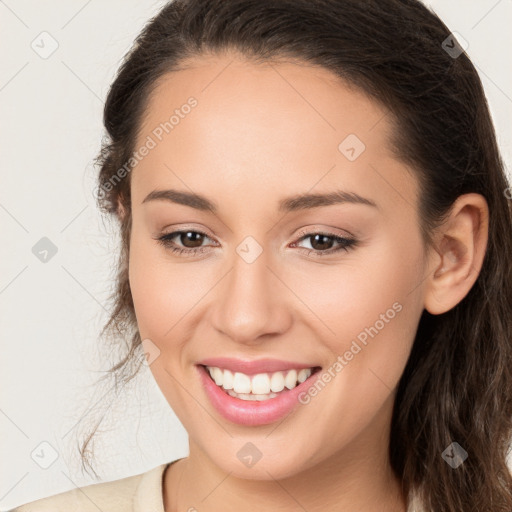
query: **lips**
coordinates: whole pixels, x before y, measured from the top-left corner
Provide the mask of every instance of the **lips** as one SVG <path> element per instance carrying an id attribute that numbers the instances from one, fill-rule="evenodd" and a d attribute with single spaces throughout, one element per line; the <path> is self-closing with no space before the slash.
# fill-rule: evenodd
<path id="1" fill-rule="evenodd" d="M 229 358 L 213 358 L 204 360 L 196 365 L 203 388 L 210 402 L 220 415 L 230 422 L 245 426 L 255 426 L 269 424 L 286 417 L 303 402 L 298 400 L 299 395 L 313 385 L 320 375 L 320 366 L 312 364 L 267 359 L 254 361 L 240 360 Z M 244 373 L 246 377 L 274 372 L 283 372 L 306 369 L 307 378 L 291 389 L 285 387 L 282 391 L 268 395 L 236 394 L 232 389 L 226 390 L 216 384 L 207 367 L 214 367 L 236 373 Z M 308 371 L 313 368 L 313 372 Z"/>

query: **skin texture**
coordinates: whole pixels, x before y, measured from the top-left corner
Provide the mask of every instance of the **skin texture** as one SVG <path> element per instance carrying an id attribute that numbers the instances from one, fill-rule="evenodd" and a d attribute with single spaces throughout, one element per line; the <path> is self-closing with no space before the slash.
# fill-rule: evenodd
<path id="1" fill-rule="evenodd" d="M 450 216 L 436 234 L 437 250 L 426 250 L 420 234 L 418 211 L 419 187 L 414 172 L 395 158 L 390 148 L 391 125 L 384 109 L 322 68 L 291 62 L 257 65 L 233 54 L 197 58 L 187 63 L 188 68 L 164 76 L 147 106 L 136 147 L 140 147 L 153 130 L 193 95 L 199 104 L 131 171 L 133 225 L 130 242 L 129 277 L 140 333 L 161 351 L 149 367 L 161 391 L 189 433 L 190 455 L 169 467 L 164 479 L 165 512 L 195 508 L 200 511 L 244 510 L 249 502 L 253 511 L 340 510 L 405 512 L 406 500 L 388 462 L 388 438 L 396 388 L 408 358 L 423 308 L 436 315 L 453 308 L 467 293 L 479 274 L 487 241 L 487 206 L 483 197 L 474 193 L 459 197 Z M 206 357 L 227 356 L 244 359 L 278 358 L 329 368 L 365 328 L 373 326 L 397 302 L 402 308 L 307 405 L 300 404 L 282 421 L 256 427 L 239 426 L 222 418 L 208 400 L 194 365 Z M 375 202 L 377 207 L 346 203 L 287 213 L 277 211 L 278 200 L 297 194 L 330 192 L 340 189 L 356 193 Z M 199 193 L 218 205 L 217 215 L 163 200 L 142 202 L 151 191 L 170 188 Z M 202 245 L 207 250 L 195 256 L 175 255 L 155 238 L 178 230 L 206 232 Z M 357 239 L 357 246 L 325 256 L 307 255 L 307 250 L 322 252 L 312 238 L 300 238 L 302 229 L 312 235 L 321 232 Z M 249 265 L 235 250 L 246 236 L 252 236 L 264 251 Z M 350 134 L 356 134 L 367 148 L 352 162 L 337 147 Z M 240 462 L 236 453 L 249 441 L 261 451 L 263 457 L 250 469 Z M 182 248 L 188 240 L 176 236 L 173 241 Z M 339 246 L 334 238 L 326 248 Z"/>

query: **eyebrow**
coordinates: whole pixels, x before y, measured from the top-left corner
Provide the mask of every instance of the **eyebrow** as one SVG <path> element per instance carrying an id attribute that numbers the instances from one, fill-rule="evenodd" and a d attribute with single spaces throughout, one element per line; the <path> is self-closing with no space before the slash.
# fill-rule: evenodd
<path id="1" fill-rule="evenodd" d="M 290 212 L 324 206 L 347 203 L 360 204 L 378 208 L 377 204 L 372 200 L 363 197 L 353 192 L 339 190 L 333 192 L 322 194 L 301 194 L 293 196 L 280 200 L 278 204 L 278 211 L 283 212 Z M 142 203 L 159 200 L 162 200 L 191 207 L 203 211 L 208 211 L 214 214 L 218 212 L 218 206 L 213 202 L 202 195 L 190 192 L 173 189 L 166 190 L 154 190 L 146 196 Z"/>

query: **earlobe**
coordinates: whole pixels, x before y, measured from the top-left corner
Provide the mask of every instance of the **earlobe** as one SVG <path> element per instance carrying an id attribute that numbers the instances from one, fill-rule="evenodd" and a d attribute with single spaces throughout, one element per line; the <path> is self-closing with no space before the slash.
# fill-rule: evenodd
<path id="1" fill-rule="evenodd" d="M 476 281 L 481 270 L 487 245 L 488 235 L 488 204 L 481 194 L 471 193 L 460 196 L 455 202 L 449 217 L 438 230 L 435 252 L 430 259 L 432 263 L 430 273 L 425 290 L 424 308 L 431 314 L 442 314 L 453 308 L 465 297 Z"/>

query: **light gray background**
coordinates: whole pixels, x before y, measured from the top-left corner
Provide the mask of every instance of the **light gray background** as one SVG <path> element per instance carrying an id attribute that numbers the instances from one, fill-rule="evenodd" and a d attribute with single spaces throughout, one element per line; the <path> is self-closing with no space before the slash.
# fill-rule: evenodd
<path id="1" fill-rule="evenodd" d="M 0 17 L 2 32 L 0 83 L 1 156 L 0 220 L 3 238 L 0 247 L 0 325 L 2 353 L 0 372 L 0 510 L 7 510 L 19 504 L 95 482 L 80 473 L 74 447 L 77 424 L 86 405 L 99 401 L 97 407 L 106 412 L 109 431 L 101 436 L 97 444 L 98 468 L 106 481 L 136 474 L 188 454 L 187 437 L 148 371 L 136 382 L 136 392 L 107 403 L 91 385 L 101 365 L 97 358 L 97 333 L 107 317 L 104 305 L 117 241 L 112 228 L 103 222 L 95 206 L 93 194 L 95 171 L 91 163 L 98 150 L 103 132 L 101 121 L 103 101 L 121 58 L 148 19 L 158 11 L 164 1 L 109 0 L 49 1 L 0 0 Z M 505 162 L 511 165 L 512 71 L 506 49 L 512 48 L 512 2 L 508 0 L 438 0 L 428 2 L 452 29 L 469 41 L 468 53 L 480 71 L 489 101 Z M 30 47 L 44 30 L 59 43 L 56 51 L 45 60 Z M 46 264 L 38 261 L 31 248 L 43 237 L 48 237 L 59 250 Z M 52 449 L 41 443 L 47 441 L 60 456 L 47 470 L 35 463 L 51 457 Z M 46 38 L 45 49 L 52 43 Z"/>

